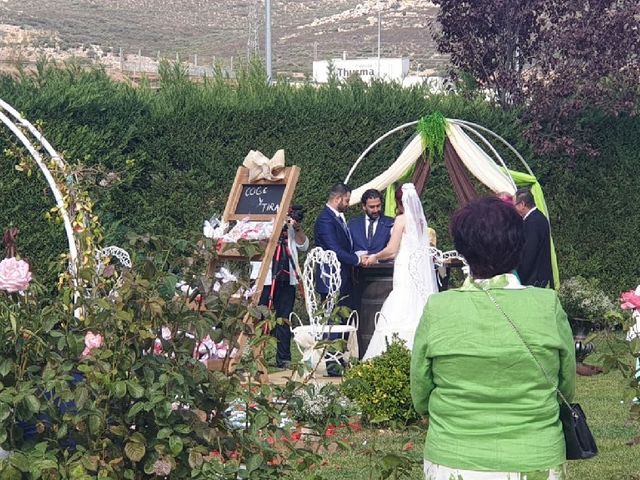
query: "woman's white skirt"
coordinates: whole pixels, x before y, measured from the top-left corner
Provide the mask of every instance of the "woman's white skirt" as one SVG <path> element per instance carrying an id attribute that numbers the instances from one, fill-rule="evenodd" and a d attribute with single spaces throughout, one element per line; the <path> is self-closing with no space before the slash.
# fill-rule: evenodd
<path id="1" fill-rule="evenodd" d="M 525 473 L 513 472 L 498 472 L 476 471 L 452 468 L 435 464 L 425 460 L 424 464 L 425 480 L 566 480 L 566 473 L 564 465 L 549 470 Z"/>

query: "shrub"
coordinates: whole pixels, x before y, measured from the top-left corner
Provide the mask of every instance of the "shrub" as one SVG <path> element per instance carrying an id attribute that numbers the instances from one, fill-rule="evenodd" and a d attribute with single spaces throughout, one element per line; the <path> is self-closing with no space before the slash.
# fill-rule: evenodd
<path id="1" fill-rule="evenodd" d="M 304 425 L 318 432 L 324 432 L 326 428 L 332 425 L 337 426 L 347 423 L 352 415 L 355 414 L 355 410 L 351 403 L 342 393 L 339 388 L 332 384 L 328 384 L 321 386 L 311 383 L 299 391 L 297 395 L 291 399 L 295 406 L 293 412 L 295 419 Z"/>
<path id="2" fill-rule="evenodd" d="M 419 416 L 413 407 L 410 392 L 410 380 L 409 375 L 411 354 L 403 342 L 394 336 L 386 351 L 381 355 L 353 367 L 346 372 L 342 390 L 347 397 L 355 401 L 360 408 L 364 419 L 371 423 L 377 423 L 397 421 L 407 423 L 417 420 Z"/>
<path id="3" fill-rule="evenodd" d="M 605 320 L 615 311 L 616 306 L 609 296 L 599 287 L 599 282 L 595 279 L 587 279 L 580 276 L 576 276 L 563 281 L 560 286 L 558 293 L 562 304 L 569 318 L 576 319 L 580 319 L 597 322 Z"/>

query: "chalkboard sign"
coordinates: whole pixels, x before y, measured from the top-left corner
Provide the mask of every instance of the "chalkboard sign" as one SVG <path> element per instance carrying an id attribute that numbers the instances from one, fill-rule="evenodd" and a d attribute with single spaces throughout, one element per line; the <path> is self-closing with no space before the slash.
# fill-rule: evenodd
<path id="1" fill-rule="evenodd" d="M 276 215 L 282 200 L 286 185 L 282 184 L 243 184 L 234 214 L 238 215 Z"/>
<path id="2" fill-rule="evenodd" d="M 225 222 L 242 220 L 247 219 L 251 221 L 272 221 L 282 213 L 284 221 L 296 187 L 300 168 L 293 166 L 284 168 L 284 178 L 277 181 L 267 181 L 263 180 L 249 181 L 249 170 L 244 167 L 239 167 L 231 190 L 223 216 Z"/>
<path id="3" fill-rule="evenodd" d="M 284 171 L 284 179 L 275 182 L 265 181 L 249 181 L 249 170 L 242 166 L 237 169 L 235 180 L 229 195 L 223 217 L 224 222 L 243 220 L 273 222 L 273 232 L 266 245 L 262 259 L 260 269 L 255 284 L 255 292 L 251 300 L 251 305 L 257 305 L 264 287 L 265 279 L 272 266 L 272 261 L 280 235 L 285 224 L 286 216 L 293 197 L 300 173 L 300 169 L 296 166 L 286 167 Z M 233 260 L 251 260 L 241 257 L 238 253 L 231 250 L 226 250 L 218 257 Z M 243 331 L 237 341 L 239 350 L 242 350 L 247 341 L 247 337 Z M 238 355 L 232 358 L 228 366 L 228 371 L 233 371 L 240 357 Z M 245 316 L 244 322 L 251 325 L 254 321 L 249 310 Z M 268 375 L 265 368 L 260 375 L 261 381 L 268 381 Z M 264 357 L 260 348 L 255 354 L 257 359 Z"/>

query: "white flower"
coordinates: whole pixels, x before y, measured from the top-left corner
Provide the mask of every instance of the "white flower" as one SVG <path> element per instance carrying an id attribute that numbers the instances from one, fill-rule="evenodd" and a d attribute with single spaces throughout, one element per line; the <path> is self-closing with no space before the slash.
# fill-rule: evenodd
<path id="1" fill-rule="evenodd" d="M 203 235 L 207 238 L 213 239 L 215 229 L 214 228 L 209 221 L 205 220 L 204 223 L 203 231 Z"/>
<path id="2" fill-rule="evenodd" d="M 221 280 L 224 285 L 224 283 L 233 282 L 237 282 L 238 280 L 236 276 L 230 272 L 230 270 L 225 267 L 221 267 L 219 271 L 215 274 L 215 277 Z"/>
<path id="3" fill-rule="evenodd" d="M 172 338 L 172 334 L 171 329 L 165 326 L 166 327 L 162 327 L 161 334 L 163 339 L 165 340 L 169 340 Z"/>
<path id="4" fill-rule="evenodd" d="M 194 292 L 195 288 L 190 286 L 184 281 L 179 281 L 181 282 L 176 283 L 176 288 L 186 295 L 189 296 Z"/>
<path id="5" fill-rule="evenodd" d="M 204 220 L 203 235 L 207 238 L 216 239 L 223 237 L 229 225 L 216 217 L 213 217 L 209 220 Z"/>
<path id="6" fill-rule="evenodd" d="M 273 231 L 273 221 L 267 222 L 248 221 L 246 218 L 237 222 L 235 226 L 228 232 L 221 237 L 225 242 L 234 243 L 241 239 L 250 240 L 258 240 L 270 238 Z"/>

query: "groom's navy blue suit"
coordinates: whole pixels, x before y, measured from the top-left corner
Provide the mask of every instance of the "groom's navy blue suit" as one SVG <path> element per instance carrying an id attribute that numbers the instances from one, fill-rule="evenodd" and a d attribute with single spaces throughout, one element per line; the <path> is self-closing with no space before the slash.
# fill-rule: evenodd
<path id="1" fill-rule="evenodd" d="M 370 243 L 367 238 L 366 225 L 366 215 L 362 215 L 352 219 L 347 224 L 353 240 L 354 251 L 366 251 L 370 254 L 374 254 L 379 252 L 384 249 L 389 242 L 394 221 L 393 218 L 382 215 L 378 218 L 376 228 Z"/>
<path id="2" fill-rule="evenodd" d="M 340 297 L 349 297 L 340 304 L 353 308 L 353 300 L 352 267 L 357 266 L 359 262 L 358 256 L 354 254 L 354 248 L 352 239 L 346 224 L 341 217 L 338 217 L 329 207 L 325 207 L 318 217 L 315 224 L 314 231 L 316 245 L 326 250 L 330 250 L 335 252 L 341 267 L 341 280 Z M 325 295 L 328 293 L 328 287 L 323 279 L 321 273 L 316 276 L 316 288 L 319 293 Z"/>

